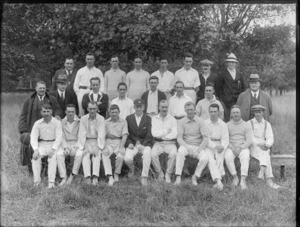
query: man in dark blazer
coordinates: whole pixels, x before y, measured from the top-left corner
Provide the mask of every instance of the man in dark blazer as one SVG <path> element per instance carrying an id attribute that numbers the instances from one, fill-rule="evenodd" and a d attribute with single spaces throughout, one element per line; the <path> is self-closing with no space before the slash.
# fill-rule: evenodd
<path id="1" fill-rule="evenodd" d="M 222 102 L 224 110 L 224 121 L 227 122 L 230 120 L 230 108 L 234 105 L 236 104 L 239 94 L 245 90 L 246 86 L 242 77 L 236 70 L 236 65 L 238 62 L 236 57 L 233 53 L 229 54 L 225 61 L 226 63 L 226 69 L 222 71 L 219 75 L 219 85 L 218 83 L 217 88 L 216 92 L 220 92 L 220 93 L 219 97 Z"/>
<path id="2" fill-rule="evenodd" d="M 135 113 L 130 115 L 125 118 L 128 124 L 128 130 L 129 134 L 125 145 L 126 149 L 124 159 L 125 163 L 129 168 L 130 172 L 128 177 L 132 177 L 134 174 L 134 166 L 133 159 L 138 153 L 142 153 L 143 167 L 141 177 L 141 184 L 145 187 L 148 183 L 148 175 L 151 162 L 151 149 L 153 145 L 153 139 L 151 131 L 151 117 L 143 113 L 145 106 L 143 100 L 137 98 L 134 102 Z"/>
<path id="3" fill-rule="evenodd" d="M 150 90 L 146 91 L 141 97 L 142 101 L 143 100 L 145 104 L 144 114 L 145 113 L 152 117 L 153 116 L 157 115 L 159 111 L 158 109 L 158 105 L 161 100 L 165 100 L 167 99 L 165 93 L 157 89 L 158 84 L 159 82 L 159 78 L 156 76 L 152 76 L 149 78 Z"/>
<path id="4" fill-rule="evenodd" d="M 85 114 L 88 114 L 88 109 L 87 111 L 88 103 L 91 101 L 96 101 L 97 103 L 98 108 L 97 113 L 106 118 L 106 114 L 108 109 L 109 101 L 108 96 L 100 91 L 101 82 L 99 78 L 97 77 L 92 77 L 90 81 L 90 86 L 92 90 L 91 92 L 84 95 L 82 101 L 82 107 L 84 110 Z"/>
<path id="5" fill-rule="evenodd" d="M 63 74 L 59 75 L 56 81 L 57 87 L 57 89 L 53 91 L 49 92 L 49 96 L 50 95 L 56 98 L 59 104 L 62 111 L 61 115 L 60 116 L 62 120 L 64 118 L 66 114 L 65 115 L 66 106 L 69 104 L 74 104 L 76 108 L 76 112 L 78 116 L 78 108 L 77 97 L 75 93 L 70 91 L 66 89 L 67 87 L 67 75 Z"/>

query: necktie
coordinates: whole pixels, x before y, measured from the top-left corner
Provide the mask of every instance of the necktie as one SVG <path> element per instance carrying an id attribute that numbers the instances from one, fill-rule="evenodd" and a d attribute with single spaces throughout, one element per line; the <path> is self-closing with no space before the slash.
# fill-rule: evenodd
<path id="1" fill-rule="evenodd" d="M 44 104 L 43 97 L 44 96 L 39 95 L 39 99 L 42 106 Z"/>
<path id="2" fill-rule="evenodd" d="M 257 99 L 257 95 L 258 94 L 254 93 L 254 99 Z"/>
<path id="3" fill-rule="evenodd" d="M 61 100 L 64 101 L 64 94 L 65 93 L 61 92 Z"/>

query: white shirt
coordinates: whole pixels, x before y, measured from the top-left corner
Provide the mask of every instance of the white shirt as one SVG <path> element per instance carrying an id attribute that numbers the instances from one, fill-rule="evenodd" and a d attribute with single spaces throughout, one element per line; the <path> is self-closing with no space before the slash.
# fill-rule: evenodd
<path id="1" fill-rule="evenodd" d="M 109 71 L 105 72 L 104 77 L 104 85 L 105 83 L 104 89 L 104 93 L 108 95 L 109 99 L 111 100 L 117 97 L 118 97 L 117 87 L 120 82 L 125 82 L 126 80 L 126 73 L 118 68 L 116 69 L 111 68 Z"/>
<path id="2" fill-rule="evenodd" d="M 43 101 L 45 96 L 44 94 L 43 96 L 37 95 L 40 101 Z"/>
<path id="3" fill-rule="evenodd" d="M 70 131 L 74 130 L 73 129 L 76 125 L 76 121 L 74 118 L 74 120 L 71 124 L 68 120 L 66 123 L 66 128 Z"/>
<path id="4" fill-rule="evenodd" d="M 125 120 L 127 116 L 133 114 L 134 112 L 134 105 L 133 100 L 127 97 L 123 98 L 125 99 L 121 99 L 118 97 L 111 101 L 111 105 L 114 104 L 118 105 L 120 112 L 119 117 Z"/>
<path id="5" fill-rule="evenodd" d="M 65 91 L 63 91 L 63 92 L 58 89 L 58 93 L 60 96 L 61 98 L 63 94 L 64 99 L 65 97 Z"/>
<path id="6" fill-rule="evenodd" d="M 139 126 L 141 119 L 143 117 L 143 113 L 141 116 L 136 116 L 138 115 L 134 114 L 137 124 L 137 126 Z"/>
<path id="7" fill-rule="evenodd" d="M 161 91 L 165 93 L 169 92 L 174 88 L 175 82 L 175 77 L 173 73 L 167 70 L 167 71 L 163 73 L 163 76 L 159 70 L 157 70 L 150 75 L 153 76 L 157 76 L 159 78 L 159 82 L 157 88 L 158 89 Z"/>
<path id="8" fill-rule="evenodd" d="M 89 69 L 87 66 L 84 67 L 78 70 L 74 83 L 74 87 L 73 87 L 76 94 L 79 92 L 79 88 L 80 86 L 84 86 L 88 88 L 86 89 L 90 89 L 90 79 L 94 77 L 98 77 L 100 80 L 101 81 L 100 90 L 102 93 L 104 90 L 104 79 L 101 70 L 93 66 L 93 67 Z"/>
<path id="9" fill-rule="evenodd" d="M 256 97 L 257 99 L 259 95 L 259 90 L 255 92 L 254 92 L 251 90 L 252 97 L 255 97 L 254 94 L 256 94 Z"/>
<path id="10" fill-rule="evenodd" d="M 214 103 L 218 104 L 219 108 L 219 118 L 224 119 L 224 110 L 222 104 L 213 96 L 212 100 L 208 100 L 206 97 L 198 102 L 196 106 L 196 112 L 198 116 L 203 118 L 205 120 L 209 118 L 210 118 L 209 110 L 209 106 Z"/>
<path id="11" fill-rule="evenodd" d="M 93 91 L 91 91 L 89 95 L 89 97 L 92 93 L 93 97 L 93 101 L 96 101 L 97 103 L 98 99 L 98 95 L 100 95 L 99 101 L 102 97 L 102 92 L 99 91 L 98 93 L 93 93 Z"/>
<path id="12" fill-rule="evenodd" d="M 228 147 L 229 143 L 229 133 L 228 128 L 226 123 L 219 118 L 217 122 L 213 123 L 210 118 L 205 120 L 205 124 L 209 127 L 207 127 L 209 135 L 209 143 L 208 145 L 209 147 L 214 149 L 216 145 L 220 144 L 221 145 L 223 146 L 224 150 Z M 213 141 L 215 140 L 221 140 L 219 141 Z"/>
<path id="13" fill-rule="evenodd" d="M 188 70 L 187 70 L 183 67 L 175 72 L 175 81 L 181 81 L 183 82 L 185 87 L 190 87 L 197 88 L 201 83 L 200 84 L 199 74 L 195 69 L 191 68 Z"/>
<path id="14" fill-rule="evenodd" d="M 157 114 L 158 112 L 158 92 L 157 90 L 153 92 L 152 90 L 149 90 L 147 104 L 147 108 L 146 113 L 153 113 Z"/>
<path id="15" fill-rule="evenodd" d="M 186 116 L 186 114 L 184 106 L 186 102 L 193 102 L 191 98 L 184 93 L 179 99 L 176 94 L 176 93 L 170 98 L 169 102 L 169 106 L 168 113 L 175 117 L 175 116 L 177 117 L 182 116 Z"/>
<path id="16" fill-rule="evenodd" d="M 256 145 L 259 143 L 265 142 L 265 145 L 269 147 L 270 147 L 273 145 L 274 141 L 274 137 L 271 125 L 268 121 L 267 123 L 266 132 L 265 131 L 265 122 L 264 117 L 261 122 L 258 122 L 255 117 L 254 118 L 248 121 L 247 123 L 250 125 L 254 135 L 253 144 Z M 252 120 L 253 124 L 254 130 L 253 130 L 251 122 Z"/>
<path id="17" fill-rule="evenodd" d="M 234 81 L 236 77 L 236 69 L 231 70 L 228 68 L 227 67 L 228 72 L 229 72 L 233 79 Z"/>
<path id="18" fill-rule="evenodd" d="M 172 140 L 177 138 L 177 122 L 175 118 L 172 115 L 168 114 L 163 120 L 160 116 L 160 113 L 152 118 L 152 125 L 151 132 L 153 137 L 160 138 L 163 140 Z M 169 131 L 170 128 L 171 130 L 171 132 L 167 132 Z"/>

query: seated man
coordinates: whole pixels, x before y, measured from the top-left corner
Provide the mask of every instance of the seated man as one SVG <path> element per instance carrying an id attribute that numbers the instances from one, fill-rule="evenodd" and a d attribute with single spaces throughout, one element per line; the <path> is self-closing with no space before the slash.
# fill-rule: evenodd
<path id="1" fill-rule="evenodd" d="M 148 182 L 147 181 L 149 170 L 151 162 L 151 151 L 153 138 L 151 132 L 151 117 L 143 113 L 145 107 L 144 102 L 140 99 L 136 99 L 134 102 L 135 113 L 127 116 L 126 120 L 128 125 L 128 129 L 129 135 L 126 142 L 126 148 L 124 160 L 126 165 L 128 166 L 130 171 L 129 176 L 131 178 L 134 174 L 134 165 L 133 160 L 136 155 L 140 152 L 142 154 L 143 166 L 141 177 L 141 182 L 143 186 L 146 186 Z"/>
<path id="2" fill-rule="evenodd" d="M 197 185 L 197 177 L 200 177 L 203 170 L 209 161 L 209 159 L 205 151 L 208 141 L 208 136 L 207 127 L 202 119 L 195 115 L 195 104 L 192 102 L 187 102 L 184 106 L 187 116 L 182 119 L 178 121 L 178 133 L 177 140 L 180 146 L 177 153 L 176 162 L 176 170 L 175 174 L 177 175 L 175 185 L 179 185 L 181 182 L 181 177 L 182 171 L 184 164 L 185 158 L 187 155 L 199 160 L 197 167 L 193 176 L 192 181 L 193 185 Z M 215 178 L 213 175 L 213 179 Z"/>
<path id="3" fill-rule="evenodd" d="M 231 120 L 227 124 L 229 132 L 229 143 L 228 147 L 225 151 L 225 158 L 226 164 L 230 173 L 233 177 L 233 182 L 232 184 L 235 188 L 239 184 L 239 180 L 237 174 L 236 168 L 235 167 L 234 160 L 237 156 L 239 158 L 241 165 L 241 178 L 240 185 L 242 189 L 247 189 L 246 180 L 247 175 L 248 177 L 248 171 L 250 158 L 250 154 L 249 147 L 253 141 L 253 134 L 250 126 L 246 122 L 241 119 L 241 111 L 239 106 L 235 105 L 231 109 Z"/>
<path id="4" fill-rule="evenodd" d="M 219 105 L 215 103 L 214 103 L 209 106 L 209 110 L 210 118 L 206 120 L 205 121 L 206 126 L 207 124 L 209 136 L 209 141 L 206 150 L 207 154 L 209 157 L 209 165 L 211 164 L 212 166 L 217 165 L 219 172 L 217 175 L 218 178 L 212 180 L 216 180 L 217 182 L 214 187 L 216 187 L 220 190 L 222 190 L 223 186 L 221 181 L 221 177 L 225 175 L 224 164 L 224 151 L 227 147 L 229 143 L 229 139 L 228 128 L 225 122 L 221 120 L 218 116 L 219 116 Z"/>
<path id="5" fill-rule="evenodd" d="M 282 187 L 272 182 L 273 175 L 271 163 L 270 152 L 270 148 L 274 142 L 274 138 L 271 125 L 263 117 L 263 111 L 265 111 L 265 107 L 261 105 L 255 105 L 250 108 L 254 114 L 254 118 L 247 122 L 251 127 L 253 131 L 254 137 L 252 145 L 250 147 L 251 156 L 258 160 L 260 164 L 260 171 L 258 177 L 264 180 L 266 177 L 267 185 L 273 188 L 276 189 Z"/>
<path id="6" fill-rule="evenodd" d="M 105 147 L 103 151 L 102 157 L 104 162 L 105 158 L 108 165 L 106 170 L 105 168 L 105 174 L 109 176 L 109 181 L 108 186 L 112 186 L 114 182 L 119 182 L 119 175 L 122 169 L 125 152 L 124 146 L 126 142 L 128 135 L 128 130 L 127 121 L 119 117 L 120 111 L 118 105 L 111 105 L 110 110 L 110 118 L 105 121 L 106 129 L 106 134 Z M 110 157 L 114 152 L 116 156 L 115 161 L 115 167 L 114 178 L 112 178 L 112 170 Z"/>
<path id="7" fill-rule="evenodd" d="M 63 149 L 60 150 L 57 154 L 58 169 L 62 180 L 59 186 L 61 186 L 65 184 L 67 180 L 67 175 L 66 171 L 65 158 L 66 156 L 70 156 L 74 158 L 74 162 L 71 175 L 70 176 L 67 183 L 70 184 L 75 176 L 78 175 L 79 169 L 81 165 L 82 159 L 82 150 L 79 150 L 77 144 L 80 121 L 76 114 L 76 107 L 72 104 L 68 104 L 65 111 L 66 117 L 62 121 L 62 128 L 63 132 L 61 145 Z"/>
<path id="8" fill-rule="evenodd" d="M 91 155 L 92 157 L 92 166 L 93 164 L 92 173 L 92 181 L 93 185 L 97 185 L 100 169 L 101 153 L 104 148 L 105 142 L 105 120 L 101 115 L 97 114 L 98 108 L 96 101 L 92 101 L 88 103 L 88 107 L 87 109 L 89 113 L 81 117 L 79 129 L 78 140 L 78 145 L 79 149 L 83 151 L 83 156 L 82 163 L 84 175 L 87 184 L 91 184 Z M 103 160 L 103 165 L 107 164 Z"/>
<path id="9" fill-rule="evenodd" d="M 152 127 L 151 131 L 154 138 L 154 144 L 152 150 L 152 164 L 155 170 L 159 175 L 159 180 L 163 180 L 165 178 L 167 183 L 171 182 L 170 176 L 174 170 L 176 159 L 177 149 L 176 145 L 177 131 L 177 121 L 172 115 L 168 114 L 168 103 L 165 99 L 159 102 L 159 114 L 152 118 Z M 168 153 L 168 160 L 166 173 L 165 175 L 161 169 L 159 158 L 159 154 L 160 155 L 164 153 Z"/>
<path id="10" fill-rule="evenodd" d="M 108 102 L 109 104 L 108 97 L 108 96 L 100 91 L 100 82 L 101 84 L 100 78 L 96 77 L 92 77 L 90 81 L 90 86 L 92 90 L 90 93 L 84 94 L 83 98 L 82 99 L 82 107 L 86 115 L 88 112 L 87 108 L 90 101 L 95 101 L 98 107 L 97 113 L 101 115 L 102 117 L 106 118 L 106 112 L 108 108 Z"/>
<path id="11" fill-rule="evenodd" d="M 41 114 L 43 118 L 35 122 L 32 129 L 30 143 L 34 152 L 32 159 L 32 167 L 35 187 L 39 185 L 41 181 L 41 158 L 48 155 L 48 181 L 49 183 L 48 188 L 51 188 L 55 186 L 55 180 L 57 164 L 56 155 L 59 151 L 62 138 L 62 129 L 61 122 L 52 116 L 52 106 L 49 104 L 43 104 L 41 107 Z"/>

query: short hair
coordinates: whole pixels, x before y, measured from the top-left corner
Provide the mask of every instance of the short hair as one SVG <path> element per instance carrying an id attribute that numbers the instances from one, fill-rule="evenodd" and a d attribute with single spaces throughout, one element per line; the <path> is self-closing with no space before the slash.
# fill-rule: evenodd
<path id="1" fill-rule="evenodd" d="M 209 111 L 210 109 L 211 108 L 217 108 L 219 112 L 219 110 L 220 108 L 218 104 L 214 103 L 209 106 Z"/>
<path id="2" fill-rule="evenodd" d="M 88 107 L 91 103 L 91 105 L 96 105 L 98 108 L 97 103 L 97 102 L 92 100 L 88 102 Z"/>
<path id="3" fill-rule="evenodd" d="M 185 103 L 184 108 L 191 106 L 193 106 L 195 109 L 195 103 L 190 101 L 189 101 Z"/>
<path id="4" fill-rule="evenodd" d="M 41 108 L 48 109 L 52 110 L 52 106 L 50 104 L 46 103 L 46 104 L 41 105 Z"/>
<path id="5" fill-rule="evenodd" d="M 157 80 L 158 82 L 159 80 L 160 79 L 156 76 L 151 76 L 149 79 L 149 81 L 153 79 Z"/>
<path id="6" fill-rule="evenodd" d="M 215 84 L 211 82 L 207 82 L 209 83 L 205 84 L 205 88 L 208 87 L 213 87 L 214 89 Z"/>
<path id="7" fill-rule="evenodd" d="M 163 60 L 167 60 L 168 62 L 168 59 L 166 55 L 162 55 L 159 57 L 159 61 Z"/>
<path id="8" fill-rule="evenodd" d="M 159 107 L 160 105 L 160 104 L 167 103 L 168 105 L 168 101 L 165 99 L 164 99 L 159 102 Z"/>
<path id="9" fill-rule="evenodd" d="M 96 77 L 92 77 L 90 80 L 90 83 L 92 83 L 92 80 L 96 80 L 100 82 L 98 83 L 101 84 L 101 82 L 100 78 Z"/>
<path id="10" fill-rule="evenodd" d="M 127 91 L 127 84 L 124 82 L 120 82 L 117 87 L 117 89 L 118 91 L 120 86 L 125 86 Z"/>
<path id="11" fill-rule="evenodd" d="M 66 106 L 66 110 L 68 108 L 74 108 L 76 111 L 76 106 L 74 104 L 70 103 Z"/>
<path id="12" fill-rule="evenodd" d="M 137 56 L 136 57 L 135 56 L 133 60 L 135 61 L 137 58 L 141 59 L 142 63 L 143 62 L 143 58 L 141 56 Z"/>
<path id="13" fill-rule="evenodd" d="M 95 57 L 94 53 L 90 52 L 89 52 L 85 55 L 87 56 L 91 56 Z"/>
<path id="14" fill-rule="evenodd" d="M 232 109 L 237 108 L 241 110 L 241 109 L 239 105 L 233 105 L 230 109 L 230 113 Z"/>
<path id="15" fill-rule="evenodd" d="M 111 60 L 114 58 L 118 58 L 119 61 L 119 57 L 116 55 L 112 55 L 110 59 Z"/>
<path id="16" fill-rule="evenodd" d="M 36 83 L 36 87 L 40 84 L 42 84 L 46 86 L 46 83 L 43 81 L 39 81 Z"/>
<path id="17" fill-rule="evenodd" d="M 179 83 L 183 85 L 184 88 L 184 83 L 181 81 L 176 81 L 175 86 L 175 88 L 178 83 L 179 85 Z"/>
<path id="18" fill-rule="evenodd" d="M 118 105 L 114 104 L 113 103 L 110 107 L 110 111 L 117 109 L 120 113 L 120 109 Z"/>
<path id="19" fill-rule="evenodd" d="M 184 53 L 183 58 L 186 59 L 184 58 L 189 57 L 193 58 L 193 55 L 189 52 L 185 52 L 187 53 Z"/>
<path id="20" fill-rule="evenodd" d="M 67 60 L 73 60 L 74 61 L 73 57 L 68 57 L 64 60 L 66 61 Z"/>

